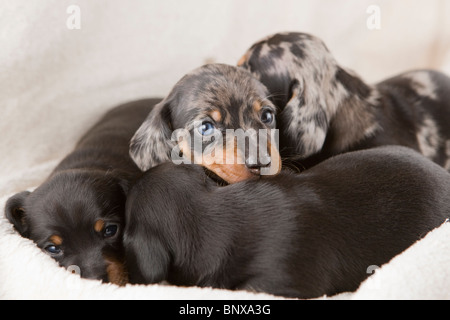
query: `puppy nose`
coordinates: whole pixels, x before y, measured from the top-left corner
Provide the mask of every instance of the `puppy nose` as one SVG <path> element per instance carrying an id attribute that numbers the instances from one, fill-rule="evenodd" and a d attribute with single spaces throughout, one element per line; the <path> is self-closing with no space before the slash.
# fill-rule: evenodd
<path id="1" fill-rule="evenodd" d="M 271 164 L 270 158 L 269 160 L 264 162 L 265 163 L 261 163 L 261 161 L 256 161 L 251 159 L 247 159 L 246 161 L 246 165 L 250 172 L 255 175 L 261 175 L 261 168 L 269 167 Z"/>

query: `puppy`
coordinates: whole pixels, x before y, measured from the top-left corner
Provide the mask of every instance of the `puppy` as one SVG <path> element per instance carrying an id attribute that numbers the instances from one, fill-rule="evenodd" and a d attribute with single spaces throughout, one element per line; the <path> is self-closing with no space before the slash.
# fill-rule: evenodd
<path id="1" fill-rule="evenodd" d="M 73 152 L 63 160 L 46 181 L 33 192 L 22 192 L 9 199 L 6 205 L 6 217 L 21 235 L 34 241 L 38 247 L 51 256 L 63 267 L 75 266 L 79 268 L 82 277 L 123 285 L 127 282 L 127 275 L 124 264 L 124 256 L 122 240 L 126 194 L 131 183 L 140 176 L 141 172 L 129 156 L 129 141 L 158 100 L 143 100 L 124 105 L 112 110 L 89 131 L 80 141 Z"/>
<path id="2" fill-rule="evenodd" d="M 168 97 L 155 108 L 133 138 L 130 149 L 131 156 L 139 167 L 144 171 L 167 161 L 187 161 L 202 165 L 228 183 L 234 183 L 263 175 L 277 175 L 281 169 L 281 160 L 278 150 L 278 138 L 275 131 L 276 123 L 275 118 L 276 108 L 268 98 L 268 90 L 245 70 L 231 66 L 215 64 L 204 66 L 187 75 L 177 83 Z"/>
<path id="3" fill-rule="evenodd" d="M 374 265 L 382 266 L 449 218 L 450 198 L 450 174 L 413 150 L 402 147 L 385 147 L 345 154 L 328 160 L 301 175 L 283 172 L 277 176 L 220 187 L 213 183 L 198 166 L 176 166 L 170 163 L 151 169 L 132 189 L 127 200 L 124 242 L 131 283 L 148 284 L 166 280 L 175 285 L 254 290 L 287 297 L 310 298 L 356 290 L 362 281 L 368 277 L 368 268 Z"/>
<path id="4" fill-rule="evenodd" d="M 299 33 L 283 33 L 269 37 L 253 45 L 237 64 L 248 70 L 269 89 L 273 101 L 280 111 L 277 121 L 280 129 L 280 147 L 283 156 L 300 158 L 306 167 L 313 165 L 331 156 L 345 152 L 387 145 L 402 145 L 416 150 L 440 165 L 450 169 L 450 84 L 450 78 L 438 72 L 432 71 L 413 71 L 398 76 L 375 85 L 366 84 L 358 75 L 340 66 L 322 41 L 310 35 Z"/>

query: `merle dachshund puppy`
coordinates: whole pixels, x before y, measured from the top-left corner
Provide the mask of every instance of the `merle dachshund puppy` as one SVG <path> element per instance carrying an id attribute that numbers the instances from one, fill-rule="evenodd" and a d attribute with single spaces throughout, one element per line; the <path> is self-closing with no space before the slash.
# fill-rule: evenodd
<path id="1" fill-rule="evenodd" d="M 63 267 L 76 266 L 80 268 L 82 277 L 123 285 L 127 284 L 127 274 L 124 264 L 124 255 L 122 240 L 126 194 L 130 186 L 142 173 L 129 156 L 129 142 L 152 108 L 159 100 L 142 100 L 117 107 L 108 113 L 81 139 L 73 152 L 65 158 L 46 181 L 33 192 L 22 192 L 9 199 L 6 205 L 6 217 L 21 235 L 32 240 L 44 251 L 52 257 Z"/>
<path id="2" fill-rule="evenodd" d="M 311 35 L 299 33 L 282 33 L 267 38 L 257 43 L 243 56 L 238 65 L 248 70 L 267 87 L 271 94 L 272 100 L 281 112 L 277 120 L 280 130 L 280 148 L 282 156 L 299 158 L 306 168 L 331 156 L 345 152 L 387 145 L 400 145 L 413 148 L 440 165 L 450 170 L 450 78 L 439 72 L 425 70 L 408 72 L 375 85 L 368 85 L 356 74 L 340 66 L 322 41 Z"/>
<path id="3" fill-rule="evenodd" d="M 221 179 L 229 183 L 234 183 L 263 175 L 277 175 L 281 169 L 281 160 L 278 150 L 278 139 L 275 120 L 276 108 L 269 99 L 267 89 L 248 72 L 240 68 L 219 64 L 213 64 L 204 66 L 188 74 L 177 83 L 166 99 L 157 105 L 131 141 L 130 154 L 138 166 L 145 171 L 159 164 L 170 161 L 187 161 L 202 165 Z"/>
<path id="4" fill-rule="evenodd" d="M 375 265 L 380 266 L 388 262 L 446 220 L 450 214 L 450 176 L 444 169 L 412 150 L 404 147 L 384 147 L 340 155 L 326 161 L 300 175 L 284 172 L 276 176 L 219 187 L 206 176 L 203 167 L 167 164 L 150 169 L 132 189 L 127 200 L 124 242 L 131 283 L 140 284 L 158 283 L 165 280 L 175 285 L 251 290 L 289 297 L 310 298 L 356 290 L 362 281 L 368 277 L 368 267 Z"/>

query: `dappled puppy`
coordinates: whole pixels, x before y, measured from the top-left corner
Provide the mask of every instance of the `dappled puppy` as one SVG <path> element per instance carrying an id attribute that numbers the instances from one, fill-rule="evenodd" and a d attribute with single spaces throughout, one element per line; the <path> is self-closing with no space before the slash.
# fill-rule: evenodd
<path id="1" fill-rule="evenodd" d="M 124 242 L 131 283 L 145 284 L 158 283 L 165 280 L 175 285 L 251 290 L 289 297 L 310 298 L 356 290 L 362 281 L 368 277 L 373 267 L 383 265 L 440 225 L 449 217 L 450 199 L 450 176 L 444 169 L 410 149 L 399 147 L 386 147 L 344 154 L 326 161 L 300 175 L 285 173 L 255 181 L 250 180 L 220 188 L 206 176 L 203 168 L 196 166 L 175 165 L 170 163 L 153 168 L 140 179 L 130 192 L 127 203 Z"/>
<path id="2" fill-rule="evenodd" d="M 124 105 L 112 110 L 89 131 L 80 141 L 73 152 L 63 160 L 46 181 L 33 192 L 22 192 L 9 199 L 6 205 L 6 216 L 20 234 L 32 240 L 43 250 L 52 257 L 62 266 L 81 273 L 82 277 L 123 285 L 127 282 L 127 274 L 124 264 L 124 255 L 122 241 L 126 195 L 131 183 L 142 174 L 129 156 L 129 142 L 154 105 L 161 100 L 143 100 Z"/>
<path id="3" fill-rule="evenodd" d="M 311 35 L 299 33 L 282 33 L 267 38 L 253 45 L 237 64 L 248 70 L 268 88 L 273 101 L 280 111 L 277 119 L 280 130 L 280 147 L 283 156 L 300 158 L 306 167 L 313 165 L 333 155 L 353 150 L 357 150 L 386 145 L 400 145 L 413 148 L 440 165 L 450 170 L 450 78 L 438 72 L 425 70 L 408 72 L 375 85 L 368 85 L 356 74 L 340 66 L 322 41 Z"/>
<path id="4" fill-rule="evenodd" d="M 268 98 L 267 89 L 248 72 L 236 67 L 218 64 L 204 66 L 188 74 L 177 83 L 170 94 L 152 112 L 132 140 L 130 154 L 140 168 L 145 171 L 159 164 L 169 161 L 200 164 L 226 182 L 234 183 L 263 175 L 277 175 L 281 169 L 281 160 L 278 150 L 278 139 L 275 120 L 276 108 Z"/>

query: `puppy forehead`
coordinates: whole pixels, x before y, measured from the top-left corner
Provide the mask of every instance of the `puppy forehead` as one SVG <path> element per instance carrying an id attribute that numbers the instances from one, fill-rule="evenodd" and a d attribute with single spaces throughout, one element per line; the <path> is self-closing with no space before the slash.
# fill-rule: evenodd
<path id="1" fill-rule="evenodd" d="M 272 52 L 276 52 L 276 48 L 284 48 L 301 57 L 309 51 L 315 48 L 320 48 L 323 50 L 328 51 L 326 46 L 322 40 L 318 38 L 308 34 L 300 33 L 281 33 L 269 37 L 262 40 L 263 41 L 258 42 L 251 47 L 250 51 L 259 55 L 266 53 L 270 49 L 274 50 Z"/>
<path id="2" fill-rule="evenodd" d="M 248 71 L 235 67 L 223 65 L 208 65 L 194 71 L 183 79 L 174 90 L 178 91 L 179 109 L 180 114 L 189 114 L 194 118 L 199 114 L 206 114 L 218 118 L 219 113 L 223 115 L 228 112 L 242 108 L 242 106 L 252 106 L 257 101 L 263 100 L 268 94 L 268 92 L 264 85 L 254 78 Z"/>
<path id="3" fill-rule="evenodd" d="M 277 46 L 281 44 L 282 43 L 288 42 L 290 43 L 300 41 L 307 39 L 312 40 L 314 37 L 311 35 L 305 33 L 293 32 L 283 32 L 273 35 L 269 36 L 265 38 L 256 44 L 257 45 L 262 43 L 266 43 L 270 45 Z"/>
<path id="4" fill-rule="evenodd" d="M 261 73 L 273 73 L 273 74 L 285 72 L 301 65 L 303 61 L 306 64 L 314 62 L 329 54 L 329 51 L 323 41 L 309 34 L 297 33 L 280 33 L 265 39 L 255 44 L 246 55 L 248 59 L 247 63 L 241 63 L 245 67 L 251 69 L 252 72 Z"/>
<path id="5" fill-rule="evenodd" d="M 84 181 L 83 186 L 70 181 L 63 180 L 64 185 L 54 184 L 58 179 L 58 176 L 52 184 L 43 186 L 32 193 L 26 207 L 28 213 L 27 218 L 31 228 L 36 230 L 37 233 L 59 230 L 61 232 L 69 232 L 73 229 L 82 230 L 91 230 L 97 220 L 102 219 L 105 214 L 112 214 L 106 205 L 100 200 L 99 195 L 93 188 L 89 186 L 89 181 Z"/>
<path id="6" fill-rule="evenodd" d="M 240 97 L 264 95 L 266 91 L 264 85 L 256 80 L 251 73 L 244 69 L 226 65 L 207 65 L 194 72 L 192 76 L 197 77 L 201 90 L 197 90 L 199 99 L 215 97 L 224 101 L 228 100 L 225 97 L 234 96 Z"/>
<path id="7" fill-rule="evenodd" d="M 58 231 L 61 233 L 70 233 L 76 230 L 79 232 L 87 231 L 93 228 L 95 222 L 101 218 L 102 211 L 96 206 L 92 206 L 82 203 L 78 203 L 68 206 L 64 203 L 59 203 L 55 202 L 47 206 L 36 207 L 30 210 L 30 220 L 31 228 L 36 229 L 36 232 L 49 231 Z"/>

